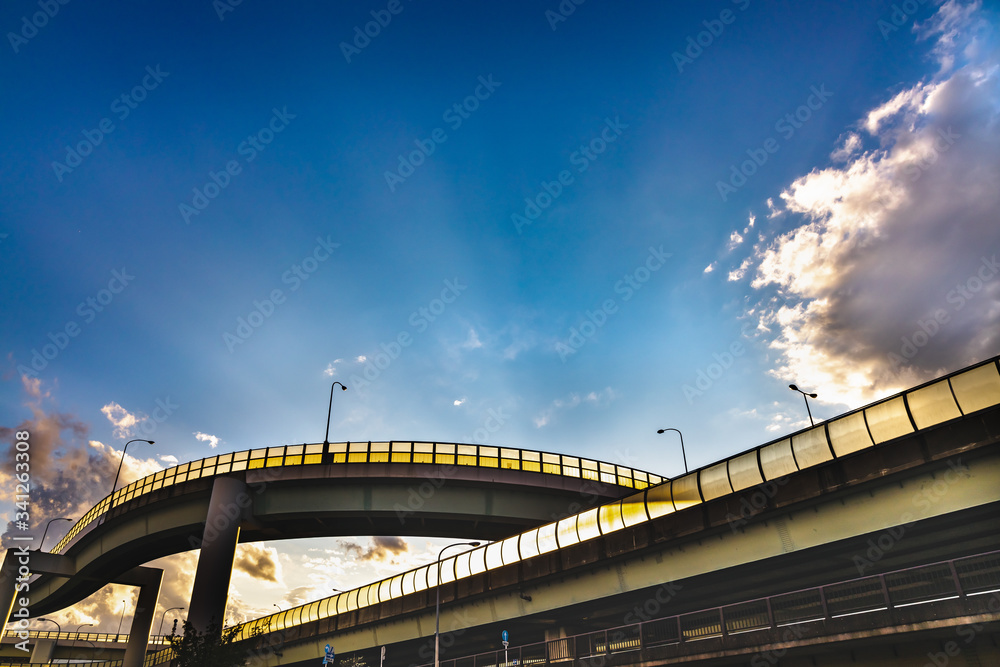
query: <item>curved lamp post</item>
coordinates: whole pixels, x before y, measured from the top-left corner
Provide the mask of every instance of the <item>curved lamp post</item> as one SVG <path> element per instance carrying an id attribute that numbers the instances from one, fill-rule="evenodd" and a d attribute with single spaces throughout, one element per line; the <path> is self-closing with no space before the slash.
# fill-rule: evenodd
<path id="1" fill-rule="evenodd" d="M 791 390 L 796 391 L 802 394 L 807 408 L 807 412 L 809 416 L 811 425 L 814 425 L 814 421 L 812 417 L 808 402 L 808 397 L 817 398 L 817 393 L 808 393 L 800 389 L 794 384 L 790 384 L 789 387 Z"/>
<path id="2" fill-rule="evenodd" d="M 675 428 L 668 428 L 664 429 L 659 429 L 656 433 L 661 434 L 668 431 L 674 431 L 679 434 L 685 470 L 685 474 L 689 473 L 688 472 L 688 466 L 686 460 L 686 455 L 683 440 L 683 436 L 680 430 Z"/>
<path id="3" fill-rule="evenodd" d="M 173 610 L 182 610 L 186 607 L 171 607 L 173 608 L 166 609 L 161 616 L 161 624 L 160 622 L 157 635 L 162 637 L 162 626 L 164 622 L 166 613 Z"/>
<path id="4" fill-rule="evenodd" d="M 123 608 L 118 629 L 116 636 L 119 636 L 121 633 L 121 629 L 123 622 L 124 615 L 126 608 L 126 600 L 123 600 Z"/>
<path id="5" fill-rule="evenodd" d="M 125 443 L 123 450 L 122 456 L 112 489 L 112 494 L 114 493 L 120 473 L 125 456 L 126 451 L 128 445 L 132 442 L 145 442 L 149 444 L 155 444 L 154 441 L 142 439 L 134 439 Z"/>
<path id="6" fill-rule="evenodd" d="M 42 549 L 47 532 L 52 522 L 61 520 L 72 521 L 74 520 L 70 518 L 61 517 L 63 518 L 54 518 L 49 520 L 44 530 L 39 546 L 38 550 L 42 552 Z"/>
<path id="7" fill-rule="evenodd" d="M 328 416 L 326 428 L 326 434 L 324 442 L 324 446 L 329 444 L 328 436 L 329 432 L 330 418 L 332 411 L 332 402 L 333 398 L 334 390 L 337 385 L 341 386 L 343 391 L 347 391 L 347 387 L 340 382 L 336 380 L 331 386 L 330 398 L 328 412 Z"/>
<path id="8" fill-rule="evenodd" d="M 73 640 L 71 648 L 74 649 L 76 648 L 76 642 L 79 638 L 80 630 L 83 627 L 89 626 L 93 626 L 93 623 L 86 623 L 79 625 L 77 629 L 75 634 L 78 636 Z"/>
<path id="9" fill-rule="evenodd" d="M 475 540 L 471 542 L 464 542 L 447 545 L 440 550 L 437 560 L 436 598 L 435 617 L 434 667 L 439 667 L 439 633 L 440 611 L 441 558 L 445 550 L 458 546 L 467 546 L 478 547 L 481 543 Z"/>

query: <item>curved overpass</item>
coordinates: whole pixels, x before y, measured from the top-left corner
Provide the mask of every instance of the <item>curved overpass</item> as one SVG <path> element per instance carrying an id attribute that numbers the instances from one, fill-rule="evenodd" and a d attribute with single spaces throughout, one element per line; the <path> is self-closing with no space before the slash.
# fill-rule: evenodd
<path id="1" fill-rule="evenodd" d="M 160 471 L 129 484 L 100 502 L 77 522 L 52 553 L 63 555 L 61 570 L 74 576 L 44 573 L 31 583 L 33 616 L 53 612 L 80 601 L 126 571 L 158 557 L 202 547 L 236 528 L 237 542 L 325 536 L 398 535 L 500 539 L 535 526 L 663 481 L 659 476 L 608 463 L 555 454 L 516 449 L 448 443 L 400 442 L 302 444 L 258 449 L 211 457 Z M 214 520 L 210 519 L 213 492 L 221 478 L 239 484 L 239 489 Z"/>

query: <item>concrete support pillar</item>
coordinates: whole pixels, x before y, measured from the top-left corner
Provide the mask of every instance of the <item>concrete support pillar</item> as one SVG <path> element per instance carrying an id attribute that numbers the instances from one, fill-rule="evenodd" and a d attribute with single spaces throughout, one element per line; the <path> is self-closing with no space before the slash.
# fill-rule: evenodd
<path id="1" fill-rule="evenodd" d="M 163 569 L 144 568 L 137 568 L 132 572 L 141 571 L 143 580 L 140 586 L 140 590 L 125 652 L 122 667 L 142 667 L 148 644 L 156 606 L 162 581 Z"/>
<path id="2" fill-rule="evenodd" d="M 38 639 L 35 643 L 29 659 L 30 663 L 47 663 L 51 662 L 56 646 L 56 641 L 49 639 Z"/>
<path id="3" fill-rule="evenodd" d="M 213 622 L 221 627 L 224 620 L 235 550 L 238 543 L 240 527 L 250 503 L 250 496 L 243 481 L 232 477 L 217 477 L 214 483 L 202 539 L 192 545 L 201 549 L 189 609 L 188 619 L 197 631 L 204 632 Z"/>
<path id="4" fill-rule="evenodd" d="M 6 628 L 17 596 L 16 594 L 17 562 L 16 549 L 8 549 L 0 566 L 0 619 L 1 623 L 0 630 Z"/>

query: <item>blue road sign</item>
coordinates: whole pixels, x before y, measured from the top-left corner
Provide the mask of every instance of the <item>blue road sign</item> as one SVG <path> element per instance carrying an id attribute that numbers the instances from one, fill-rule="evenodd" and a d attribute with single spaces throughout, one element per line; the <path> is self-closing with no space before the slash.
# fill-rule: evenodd
<path id="1" fill-rule="evenodd" d="M 328 643 L 325 647 L 325 653 L 322 665 L 331 665 L 335 664 L 335 653 L 333 648 Z"/>
<path id="2" fill-rule="evenodd" d="M 504 630 L 502 632 L 502 641 L 504 642 L 508 642 L 509 638 L 508 631 Z"/>

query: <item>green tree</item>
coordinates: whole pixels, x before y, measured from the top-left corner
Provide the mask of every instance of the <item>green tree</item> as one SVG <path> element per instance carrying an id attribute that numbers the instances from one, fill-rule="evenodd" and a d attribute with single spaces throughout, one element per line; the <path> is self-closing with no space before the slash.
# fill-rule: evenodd
<path id="1" fill-rule="evenodd" d="M 190 622 L 184 621 L 182 636 L 176 635 L 176 621 L 174 630 L 168 638 L 169 643 L 175 654 L 172 663 L 173 667 L 244 667 L 248 660 L 247 646 L 233 643 L 240 631 L 239 625 L 222 629 L 216 624 L 210 625 L 205 632 L 198 632 Z M 252 634 L 251 640 L 260 634 L 259 629 Z"/>

